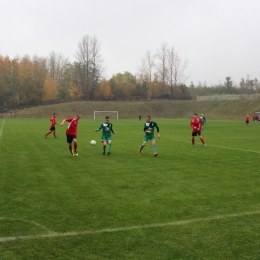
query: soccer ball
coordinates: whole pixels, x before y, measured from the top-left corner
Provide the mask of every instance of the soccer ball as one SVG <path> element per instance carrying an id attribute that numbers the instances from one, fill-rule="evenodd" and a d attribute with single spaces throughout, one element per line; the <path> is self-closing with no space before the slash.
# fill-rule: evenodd
<path id="1" fill-rule="evenodd" d="M 92 146 L 96 145 L 96 141 L 95 140 L 91 140 L 90 143 Z"/>

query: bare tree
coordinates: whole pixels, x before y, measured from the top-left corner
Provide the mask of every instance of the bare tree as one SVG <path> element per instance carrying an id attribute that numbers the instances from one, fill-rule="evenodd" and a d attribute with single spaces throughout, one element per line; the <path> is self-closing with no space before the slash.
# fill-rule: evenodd
<path id="1" fill-rule="evenodd" d="M 184 75 L 184 71 L 186 70 L 188 62 L 185 60 L 183 61 L 178 54 L 174 49 L 174 47 L 171 47 L 168 51 L 167 61 L 168 83 L 170 87 L 171 88 L 175 87 L 175 88 L 185 83 L 188 78 L 188 77 Z"/>
<path id="2" fill-rule="evenodd" d="M 98 85 L 98 83 L 102 78 L 102 74 L 104 69 L 103 66 L 103 58 L 101 54 L 100 44 L 95 36 L 91 38 L 91 37 L 86 34 L 78 45 L 79 49 L 76 54 L 76 58 L 78 61 L 77 68 L 77 72 L 79 79 L 80 84 L 85 98 L 94 98 L 94 92 Z"/>
<path id="3" fill-rule="evenodd" d="M 169 51 L 167 47 L 167 43 L 162 43 L 160 49 L 157 49 L 157 52 L 156 57 L 158 60 L 158 65 L 157 63 L 156 68 L 158 72 L 159 80 L 163 82 L 164 83 L 166 83 L 168 70 L 167 65 L 167 61 L 168 53 Z"/>
<path id="4" fill-rule="evenodd" d="M 61 53 L 57 53 L 53 51 L 50 54 L 48 59 L 47 60 L 47 68 L 50 74 L 51 78 L 57 82 L 57 90 L 62 91 L 60 90 L 64 87 L 61 84 L 62 80 L 63 80 L 66 68 L 69 62 L 67 57 L 66 59 Z"/>
<path id="5" fill-rule="evenodd" d="M 141 67 L 139 69 L 143 78 L 147 80 L 150 84 L 152 81 L 152 77 L 154 72 L 153 71 L 155 67 L 155 56 L 150 53 L 152 52 L 148 51 L 147 51 L 144 57 L 141 61 Z"/>

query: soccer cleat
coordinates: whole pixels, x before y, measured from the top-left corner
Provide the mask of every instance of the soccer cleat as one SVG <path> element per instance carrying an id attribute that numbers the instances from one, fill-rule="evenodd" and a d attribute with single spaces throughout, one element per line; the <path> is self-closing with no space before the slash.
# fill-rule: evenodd
<path id="1" fill-rule="evenodd" d="M 204 144 L 203 147 L 206 148 L 206 144 Z"/>
<path id="2" fill-rule="evenodd" d="M 112 152 L 107 152 L 107 155 L 110 155 L 111 153 Z"/>
<path id="3" fill-rule="evenodd" d="M 72 150 L 72 156 L 78 156 L 78 153 Z"/>
<path id="4" fill-rule="evenodd" d="M 157 157 L 158 155 L 157 151 L 155 154 L 154 152 L 154 157 Z"/>
<path id="5" fill-rule="evenodd" d="M 58 136 L 53 137 L 56 138 L 58 138 Z"/>
<path id="6" fill-rule="evenodd" d="M 138 155 L 141 155 L 141 152 L 139 148 L 138 153 Z"/>

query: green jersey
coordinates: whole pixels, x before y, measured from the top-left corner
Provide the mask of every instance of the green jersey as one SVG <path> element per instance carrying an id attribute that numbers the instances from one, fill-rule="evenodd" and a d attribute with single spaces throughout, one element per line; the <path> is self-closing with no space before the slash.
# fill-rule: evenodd
<path id="1" fill-rule="evenodd" d="M 105 140 L 111 137 L 111 131 L 114 135 L 113 126 L 111 123 L 107 123 L 105 122 L 101 124 L 97 130 L 100 131 L 102 128 L 102 140 Z"/>
<path id="2" fill-rule="evenodd" d="M 152 138 L 150 137 L 154 137 L 154 129 L 155 127 L 157 129 L 157 133 L 159 133 L 159 128 L 156 122 L 152 121 L 150 122 L 146 122 L 144 125 L 144 131 L 145 133 L 145 137 Z M 149 133 L 145 132 L 147 130 L 151 131 L 151 133 Z"/>
<path id="3" fill-rule="evenodd" d="M 200 117 L 202 121 L 203 126 L 204 125 L 206 124 L 206 118 L 203 116 Z"/>

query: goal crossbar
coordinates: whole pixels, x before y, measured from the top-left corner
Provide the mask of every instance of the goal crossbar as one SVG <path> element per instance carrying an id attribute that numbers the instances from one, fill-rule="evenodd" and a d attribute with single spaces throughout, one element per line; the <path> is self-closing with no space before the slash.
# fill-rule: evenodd
<path id="1" fill-rule="evenodd" d="M 96 113 L 115 113 L 116 115 L 116 119 L 118 119 L 118 111 L 94 111 L 94 121 L 96 118 Z"/>

